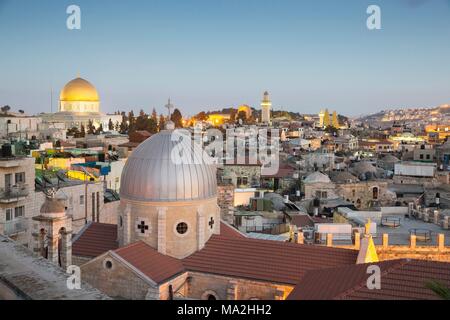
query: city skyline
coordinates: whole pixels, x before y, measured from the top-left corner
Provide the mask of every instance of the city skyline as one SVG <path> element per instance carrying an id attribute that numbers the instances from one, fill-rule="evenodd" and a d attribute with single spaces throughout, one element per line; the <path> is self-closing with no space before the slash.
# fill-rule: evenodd
<path id="1" fill-rule="evenodd" d="M 433 107 L 450 102 L 450 80 L 445 76 L 450 70 L 446 55 L 449 49 L 450 21 L 447 17 L 450 12 L 448 1 L 400 1 L 393 3 L 386 1 L 346 1 L 345 8 L 333 1 L 312 2 L 239 1 L 137 1 L 122 3 L 107 1 L 43 1 L 39 2 L 2 0 L 0 4 L 0 23 L 4 48 L 1 54 L 0 65 L 3 76 L 0 82 L 0 103 L 29 113 L 50 112 L 50 96 L 53 89 L 53 111 L 56 111 L 59 92 L 65 84 L 79 74 L 97 86 L 104 112 L 143 108 L 147 113 L 154 107 L 162 114 L 168 97 L 188 116 L 206 109 L 218 109 L 247 104 L 258 109 L 263 91 L 271 92 L 274 110 L 280 109 L 302 113 L 316 113 L 323 108 L 336 109 L 340 114 L 355 116 L 398 107 Z M 80 6 L 82 14 L 81 30 L 68 30 L 66 26 L 66 8 L 73 3 Z M 381 7 L 382 30 L 367 30 L 367 6 L 377 4 Z"/>

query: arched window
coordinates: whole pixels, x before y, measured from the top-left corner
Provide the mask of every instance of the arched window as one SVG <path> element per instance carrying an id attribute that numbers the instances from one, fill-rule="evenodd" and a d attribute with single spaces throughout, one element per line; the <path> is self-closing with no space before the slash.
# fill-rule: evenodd
<path id="1" fill-rule="evenodd" d="M 373 187 L 372 191 L 373 193 L 373 199 L 376 200 L 377 200 L 379 195 L 379 191 L 378 187 Z"/>
<path id="2" fill-rule="evenodd" d="M 215 300 L 219 300 L 219 297 L 216 292 L 215 292 L 211 290 L 208 290 L 204 292 L 201 297 L 201 300 L 211 300 L 211 301 Z"/>

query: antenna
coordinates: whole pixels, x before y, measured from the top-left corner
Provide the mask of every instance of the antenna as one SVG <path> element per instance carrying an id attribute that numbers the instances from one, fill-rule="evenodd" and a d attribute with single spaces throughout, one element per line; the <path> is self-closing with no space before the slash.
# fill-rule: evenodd
<path id="1" fill-rule="evenodd" d="M 51 99 L 50 103 L 51 101 L 51 113 L 53 113 L 53 90 L 51 87 L 51 94 L 50 94 L 51 96 L 50 101 Z"/>

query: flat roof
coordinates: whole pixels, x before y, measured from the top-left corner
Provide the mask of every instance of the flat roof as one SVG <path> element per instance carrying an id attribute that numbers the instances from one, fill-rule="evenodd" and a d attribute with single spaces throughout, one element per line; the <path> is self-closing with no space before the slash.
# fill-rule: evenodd
<path id="1" fill-rule="evenodd" d="M 62 269 L 41 257 L 34 257 L 30 250 L 8 238 L 0 235 L 0 296 L 8 298 L 39 300 L 109 300 L 109 297 L 86 283 L 82 282 L 80 290 L 70 290 L 67 286 L 67 282 L 69 275 Z"/>

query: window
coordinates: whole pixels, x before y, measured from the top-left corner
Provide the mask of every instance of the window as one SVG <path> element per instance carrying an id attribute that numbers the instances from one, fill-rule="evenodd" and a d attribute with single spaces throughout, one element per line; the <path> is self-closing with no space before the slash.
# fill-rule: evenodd
<path id="1" fill-rule="evenodd" d="M 109 260 L 104 261 L 104 265 L 105 269 L 111 269 L 113 268 L 113 264 L 111 260 L 107 259 Z"/>
<path id="2" fill-rule="evenodd" d="M 188 227 L 186 223 L 182 222 L 178 224 L 176 228 L 177 232 L 182 235 L 186 233 L 188 229 Z"/>
<path id="3" fill-rule="evenodd" d="M 379 191 L 378 187 L 374 187 L 373 190 L 373 199 L 376 200 L 378 199 L 378 195 Z"/>
<path id="4" fill-rule="evenodd" d="M 238 186 L 243 185 L 247 185 L 248 183 L 248 178 L 246 177 L 237 177 L 237 184 Z"/>
<path id="5" fill-rule="evenodd" d="M 427 160 L 430 160 L 430 154 L 427 154 L 426 157 Z"/>
<path id="6" fill-rule="evenodd" d="M 15 180 L 16 184 L 20 184 L 25 183 L 25 172 L 21 172 L 19 173 L 15 173 Z"/>
<path id="7" fill-rule="evenodd" d="M 24 217 L 25 209 L 25 207 L 23 206 L 19 206 L 21 207 L 17 207 L 15 208 L 14 217 L 15 219 L 19 218 Z"/>
<path id="8" fill-rule="evenodd" d="M 83 206 L 84 206 L 84 201 L 85 203 L 84 199 L 84 195 L 80 195 L 79 202 L 80 200 L 80 205 Z"/>
<path id="9" fill-rule="evenodd" d="M 424 155 L 422 154 L 420 154 L 420 159 L 423 159 L 424 157 Z"/>
<path id="10" fill-rule="evenodd" d="M 13 219 L 13 209 L 11 208 L 7 208 L 6 211 L 6 221 L 12 221 Z"/>

